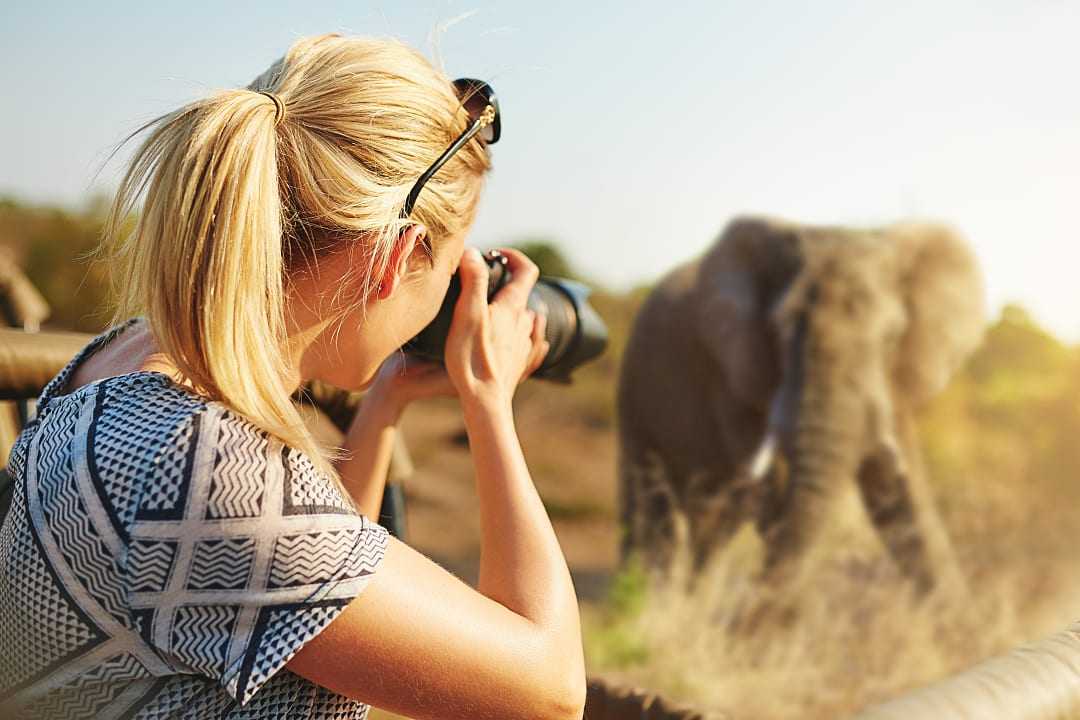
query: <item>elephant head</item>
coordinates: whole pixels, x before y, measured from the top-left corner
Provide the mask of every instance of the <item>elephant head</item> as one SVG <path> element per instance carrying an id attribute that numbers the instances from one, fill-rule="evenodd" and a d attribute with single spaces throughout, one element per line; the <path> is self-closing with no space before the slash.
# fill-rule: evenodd
<path id="1" fill-rule="evenodd" d="M 728 401 L 757 411 L 766 421 L 742 441 L 739 451 L 747 477 L 762 478 L 775 468 L 778 454 L 785 458 L 788 479 L 782 491 L 768 503 L 775 524 L 770 542 L 778 557 L 799 552 L 836 523 L 833 514 L 841 496 L 877 483 L 864 508 L 888 521 L 898 508 L 910 516 L 913 491 L 908 487 L 912 440 L 907 435 L 910 412 L 938 392 L 979 341 L 985 321 L 982 281 L 974 258 L 964 242 L 949 228 L 931 224 L 904 224 L 873 230 L 805 226 L 769 219 L 745 218 L 734 221 L 702 262 L 697 281 L 697 330 L 705 350 L 721 370 Z M 884 538 L 887 545 L 920 540 L 906 529 L 903 538 Z"/>

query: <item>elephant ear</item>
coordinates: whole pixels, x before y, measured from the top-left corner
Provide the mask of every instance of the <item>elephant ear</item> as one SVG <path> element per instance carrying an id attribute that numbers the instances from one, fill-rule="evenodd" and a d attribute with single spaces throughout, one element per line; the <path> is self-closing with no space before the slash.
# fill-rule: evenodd
<path id="1" fill-rule="evenodd" d="M 953 229 L 937 224 L 909 223 L 891 227 L 889 233 L 898 243 L 901 272 L 901 290 L 908 318 L 907 329 L 900 345 L 896 370 L 899 385 L 916 405 L 924 403 L 942 390 L 952 375 L 980 343 L 986 326 L 985 288 L 977 260 L 968 244 Z"/>
<path id="2" fill-rule="evenodd" d="M 701 261 L 695 292 L 697 335 L 708 353 L 724 370 L 730 390 L 749 404 L 765 409 L 778 382 L 780 360 L 772 333 L 770 313 L 773 302 L 789 284 L 799 265 L 798 238 L 796 226 L 776 220 L 745 217 L 733 220 Z"/>

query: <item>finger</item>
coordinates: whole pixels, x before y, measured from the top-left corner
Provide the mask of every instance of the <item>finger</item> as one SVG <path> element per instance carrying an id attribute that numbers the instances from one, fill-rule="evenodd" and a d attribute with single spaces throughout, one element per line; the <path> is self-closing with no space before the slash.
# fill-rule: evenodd
<path id="1" fill-rule="evenodd" d="M 538 343 L 533 346 L 527 367 L 526 374 L 530 375 L 542 364 L 544 357 L 544 350 L 543 343 Z"/>
<path id="2" fill-rule="evenodd" d="M 488 277 L 488 268 L 477 248 L 468 247 L 464 252 L 458 269 L 458 273 L 461 284 L 461 294 L 455 307 L 455 315 L 461 313 L 475 321 L 481 317 L 487 305 Z"/>
<path id="3" fill-rule="evenodd" d="M 517 318 L 518 325 L 525 335 L 532 337 L 531 336 L 535 327 L 537 312 L 531 309 L 527 308 Z"/>
<path id="4" fill-rule="evenodd" d="M 522 316 L 520 323 L 523 337 L 530 346 L 530 350 L 536 346 L 536 330 L 539 314 L 531 310 L 527 310 Z"/>
<path id="5" fill-rule="evenodd" d="M 534 342 L 545 340 L 546 332 L 547 317 L 546 313 L 536 313 L 535 316 L 533 328 L 532 338 Z"/>
<path id="6" fill-rule="evenodd" d="M 546 316 L 541 313 L 537 313 L 534 320 L 531 336 L 531 344 L 530 355 L 525 372 L 525 377 L 534 373 L 542 364 L 550 348 L 550 344 L 545 340 L 544 333 L 546 326 Z"/>
<path id="7" fill-rule="evenodd" d="M 526 304 L 529 294 L 539 277 L 539 267 L 523 253 L 511 248 L 499 248 L 499 252 L 508 258 L 507 268 L 511 273 L 511 279 L 496 295 L 492 302 L 504 302 L 511 306 L 521 307 Z"/>
<path id="8" fill-rule="evenodd" d="M 547 359 L 551 346 L 549 342 L 544 341 L 540 351 L 539 358 L 537 362 L 537 369 L 539 369 Z"/>
<path id="9" fill-rule="evenodd" d="M 524 374 L 524 378 L 532 375 L 543 363 L 550 348 L 550 344 L 542 340 L 534 344 L 531 355 Z"/>

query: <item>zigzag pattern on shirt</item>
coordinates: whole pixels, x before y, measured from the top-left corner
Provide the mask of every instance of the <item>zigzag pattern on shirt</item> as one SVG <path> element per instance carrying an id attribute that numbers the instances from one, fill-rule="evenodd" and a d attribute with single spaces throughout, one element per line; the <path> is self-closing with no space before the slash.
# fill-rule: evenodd
<path id="1" fill-rule="evenodd" d="M 173 655 L 192 670 L 213 678 L 220 677 L 224 670 L 228 645 L 239 608 L 234 606 L 181 606 L 175 612 L 171 635 Z"/>
<path id="2" fill-rule="evenodd" d="M 73 487 L 73 474 L 71 462 L 71 454 L 66 444 L 66 438 L 70 437 L 78 418 L 79 404 L 74 402 L 62 405 L 43 420 L 43 429 L 36 459 L 36 470 L 38 477 L 40 502 L 44 506 L 49 506 L 62 491 Z"/>
<path id="3" fill-rule="evenodd" d="M 265 440 L 261 432 L 254 432 L 244 426 L 245 421 L 227 411 L 221 416 L 216 456 L 212 477 L 206 517 L 216 519 L 230 518 L 257 517 L 261 514 L 261 502 L 265 486 L 267 470 L 267 459 L 265 453 Z"/>
<path id="4" fill-rule="evenodd" d="M 147 677 L 149 671 L 132 655 L 123 653 L 89 669 L 69 684 L 54 690 L 22 711 L 29 717 L 60 718 L 67 720 L 79 720 L 97 717 L 125 687 L 121 681 Z"/>
<path id="5" fill-rule="evenodd" d="M 373 572 L 382 555 L 382 550 L 376 538 L 370 537 L 378 533 L 360 531 L 353 529 L 280 536 L 275 542 L 269 587 L 288 587 L 351 578 Z"/>
<path id="6" fill-rule="evenodd" d="M 228 538 L 230 539 L 209 540 L 198 542 L 195 547 L 187 587 L 194 590 L 224 590 L 243 589 L 247 584 L 254 558 L 256 546 L 253 538 Z"/>
<path id="7" fill-rule="evenodd" d="M 177 544 L 173 542 L 134 539 L 130 546 L 127 564 L 128 587 L 131 592 L 161 592 L 166 588 L 176 551 Z"/>
<path id="8" fill-rule="evenodd" d="M 150 673 L 136 657 L 128 653 L 115 656 L 98 665 L 87 670 L 67 687 L 78 687 L 103 681 L 111 681 L 144 677 Z"/>
<path id="9" fill-rule="evenodd" d="M 131 625 L 122 589 L 118 582 L 110 551 L 98 534 L 80 497 L 73 490 L 60 496 L 54 506 L 44 508 L 49 524 L 61 553 L 68 566 L 92 597 L 121 624 Z"/>
<path id="10" fill-rule="evenodd" d="M 350 562 L 346 566 L 344 574 L 349 577 L 358 577 L 374 573 L 379 563 L 384 556 L 389 540 L 389 534 L 380 527 L 368 527 L 365 520 L 365 530 L 361 532 L 358 541 L 358 546 L 353 549 Z"/>
<path id="11" fill-rule="evenodd" d="M 23 708 L 21 717 L 38 718 L 62 718 L 66 720 L 91 720 L 99 716 L 125 688 L 122 684 L 109 681 L 99 681 L 85 684 L 79 687 L 67 687 L 51 692 L 39 701 Z"/>

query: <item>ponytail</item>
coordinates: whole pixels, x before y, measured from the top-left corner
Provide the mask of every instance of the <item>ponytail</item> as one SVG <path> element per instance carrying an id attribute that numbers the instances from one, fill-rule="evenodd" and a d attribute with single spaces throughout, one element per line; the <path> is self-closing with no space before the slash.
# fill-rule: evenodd
<path id="1" fill-rule="evenodd" d="M 288 355 L 283 282 L 282 208 L 278 185 L 276 103 L 264 94 L 249 90 L 227 90 L 155 120 L 156 127 L 136 153 L 106 219 L 105 238 L 112 244 L 113 290 L 118 304 L 112 321 L 145 314 L 161 347 L 201 395 L 225 401 L 230 407 L 282 441 L 307 453 L 319 470 L 337 479 L 331 460 L 341 454 L 318 444 L 291 400 L 286 378 L 297 375 Z M 150 184 L 133 233 L 124 241 L 122 228 L 143 187 Z"/>

